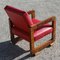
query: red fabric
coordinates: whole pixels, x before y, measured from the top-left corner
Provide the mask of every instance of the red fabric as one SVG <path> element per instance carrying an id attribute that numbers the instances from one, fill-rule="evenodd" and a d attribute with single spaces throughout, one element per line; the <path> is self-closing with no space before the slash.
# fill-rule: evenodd
<path id="1" fill-rule="evenodd" d="M 40 39 L 48 34 L 52 32 L 53 28 L 52 30 L 52 27 L 44 27 L 44 28 L 37 30 L 34 32 L 34 40 L 36 41 Z M 27 33 L 23 33 L 18 29 L 15 27 L 16 28 L 12 28 L 12 30 L 13 34 L 14 34 L 21 37 L 22 38 L 28 41 L 30 41 L 29 35 Z"/>
<path id="2" fill-rule="evenodd" d="M 39 38 L 40 39 L 46 35 L 52 32 L 52 28 L 51 25 L 47 24 L 45 24 L 43 25 L 37 29 L 35 30 L 34 35 L 34 39 L 36 42 Z M 41 22 L 41 20 L 33 19 L 32 20 L 34 24 L 35 24 L 39 22 Z"/>
<path id="3" fill-rule="evenodd" d="M 12 22 L 15 26 L 16 27 L 12 27 L 12 33 L 18 36 L 19 36 L 24 39 L 28 41 L 30 41 L 29 35 L 27 34 L 28 32 L 28 25 L 31 26 L 29 25 L 35 24 L 42 21 L 35 19 L 31 19 L 28 14 L 29 13 L 24 12 L 26 11 L 19 10 L 10 6 L 6 6 L 5 9 L 8 15 Z M 46 35 L 52 32 L 53 29 L 52 29 L 51 25 L 47 24 L 44 24 L 44 25 L 35 30 L 34 31 L 34 40 L 36 41 L 40 39 Z M 20 29 L 24 31 L 26 33 L 21 32 Z"/>
<path id="4" fill-rule="evenodd" d="M 36 41 L 40 39 L 46 35 L 52 32 L 53 28 L 52 30 L 52 26 L 51 28 L 49 24 L 46 24 L 42 26 L 42 28 L 37 29 L 34 33 L 34 40 Z M 23 33 L 18 29 L 15 27 L 16 28 L 12 28 L 12 32 L 16 35 L 17 35 L 24 39 L 28 41 L 30 41 L 29 35 L 27 33 Z M 35 24 L 39 22 L 40 21 L 36 19 L 32 19 L 33 23 L 35 23 Z M 44 26 L 44 27 L 43 28 L 43 26 Z"/>
<path id="5" fill-rule="evenodd" d="M 38 20 L 34 18 L 32 20 L 33 24 L 35 24 L 39 22 L 41 22 L 41 20 Z"/>
<path id="6" fill-rule="evenodd" d="M 20 38 L 27 40 L 28 42 L 29 40 L 30 42 L 29 37 L 27 33 L 23 33 L 18 29 L 15 27 L 13 28 L 12 29 L 12 33 L 16 35 L 22 37 Z"/>
<path id="7" fill-rule="evenodd" d="M 34 18 L 32 20 L 33 24 L 35 24 L 40 22 L 42 21 Z M 51 27 L 51 25 L 47 23 L 48 24 L 44 24 L 43 27 Z"/>
<path id="8" fill-rule="evenodd" d="M 6 6 L 5 9 L 9 17 L 15 26 L 27 32 L 28 32 L 28 24 L 29 26 L 33 24 L 31 19 L 27 13 L 21 10 L 19 10 L 10 6 Z"/>
<path id="9" fill-rule="evenodd" d="M 35 31 L 34 35 L 34 39 L 36 42 L 39 38 L 40 39 L 48 34 L 52 32 L 52 27 L 45 27 L 40 29 L 36 31 Z"/>

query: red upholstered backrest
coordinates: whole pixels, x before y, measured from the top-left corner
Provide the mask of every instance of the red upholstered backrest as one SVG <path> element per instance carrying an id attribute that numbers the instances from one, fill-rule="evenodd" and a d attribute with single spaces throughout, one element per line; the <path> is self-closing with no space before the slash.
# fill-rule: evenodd
<path id="1" fill-rule="evenodd" d="M 9 17 L 14 25 L 18 28 L 27 32 L 28 32 L 28 26 L 32 25 L 33 23 L 27 12 L 20 10 L 17 9 L 10 6 L 7 6 L 3 9 L 5 9 Z"/>

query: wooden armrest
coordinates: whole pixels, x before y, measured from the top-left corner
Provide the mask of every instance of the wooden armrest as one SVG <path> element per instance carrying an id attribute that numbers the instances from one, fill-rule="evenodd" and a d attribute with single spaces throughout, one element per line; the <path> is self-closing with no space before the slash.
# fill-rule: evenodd
<path id="1" fill-rule="evenodd" d="M 36 29 L 44 24 L 48 23 L 52 21 L 52 27 L 54 25 L 54 21 L 56 21 L 56 17 L 54 16 L 51 17 L 43 21 L 36 24 L 31 25 L 30 28 Z"/>
<path id="2" fill-rule="evenodd" d="M 27 13 L 32 15 L 30 16 L 33 18 L 35 18 L 35 10 L 32 10 L 27 12 Z"/>

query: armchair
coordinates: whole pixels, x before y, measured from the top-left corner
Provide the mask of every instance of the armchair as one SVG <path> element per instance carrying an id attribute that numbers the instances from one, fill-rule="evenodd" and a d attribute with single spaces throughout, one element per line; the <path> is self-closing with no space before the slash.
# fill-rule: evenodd
<path id="1" fill-rule="evenodd" d="M 56 28 L 56 18 L 57 17 L 53 16 L 43 21 L 36 19 L 35 18 L 35 11 L 33 10 L 26 12 L 15 8 L 10 6 L 7 6 L 4 8 L 7 13 L 9 17 L 10 33 L 11 37 L 11 42 L 14 44 L 18 42 L 18 40 L 22 39 L 24 39 L 30 43 L 30 51 L 32 55 L 35 55 L 35 53 L 50 45 L 52 45 L 52 44 L 55 40 L 56 32 L 55 34 Z M 52 33 L 52 38 L 51 39 L 47 41 L 35 48 L 34 46 L 34 42 L 37 41 L 47 35 L 49 34 Z M 16 38 L 13 36 L 15 35 L 19 36 Z M 52 22 L 52 25 L 49 24 L 49 22 Z M 31 14 L 31 19 L 29 15 Z M 20 38 L 21 39 L 19 39 L 19 38 Z"/>

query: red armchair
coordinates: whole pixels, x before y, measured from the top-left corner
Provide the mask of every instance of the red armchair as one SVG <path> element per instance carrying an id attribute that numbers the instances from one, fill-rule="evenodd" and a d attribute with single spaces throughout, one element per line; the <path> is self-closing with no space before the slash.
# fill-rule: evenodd
<path id="1" fill-rule="evenodd" d="M 27 12 L 20 10 L 10 6 L 7 6 L 4 8 L 7 13 L 9 17 L 10 31 L 11 37 L 11 41 L 14 45 L 18 40 L 18 39 L 16 40 L 14 36 L 15 35 L 19 36 L 17 37 L 20 38 L 27 40 L 30 44 L 30 51 L 32 55 L 35 55 L 35 53 L 50 45 L 55 41 L 55 37 L 56 33 L 55 34 L 56 26 L 56 20 L 55 16 L 53 16 L 43 21 L 36 19 L 35 18 L 35 11 L 34 10 Z M 52 38 L 49 40 L 45 42 L 39 46 L 35 48 L 34 46 L 34 42 L 40 39 L 49 34 L 52 33 Z M 51 25 L 47 23 L 52 22 L 52 24 Z M 31 14 L 31 19 L 29 15 L 29 14 Z"/>

